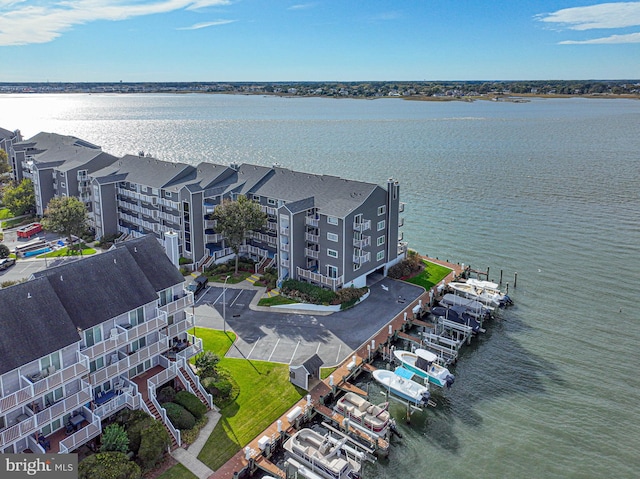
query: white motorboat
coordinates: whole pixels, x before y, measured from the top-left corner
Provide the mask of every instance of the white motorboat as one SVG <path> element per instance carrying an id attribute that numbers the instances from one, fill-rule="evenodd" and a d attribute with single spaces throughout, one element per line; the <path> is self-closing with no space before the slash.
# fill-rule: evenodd
<path id="1" fill-rule="evenodd" d="M 493 292 L 485 288 L 478 287 L 472 284 L 465 282 L 448 282 L 448 287 L 457 294 L 464 296 L 466 298 L 475 300 L 489 306 L 498 307 L 506 305 L 508 297 L 501 293 Z"/>
<path id="2" fill-rule="evenodd" d="M 430 395 L 428 386 L 419 384 L 411 379 L 414 373 L 402 367 L 398 367 L 395 371 L 391 371 L 383 369 L 378 369 L 373 372 L 374 379 L 385 387 L 392 394 L 407 401 L 412 404 L 420 407 L 424 407 L 428 405 Z"/>
<path id="3" fill-rule="evenodd" d="M 414 352 L 402 350 L 394 350 L 394 355 L 401 363 L 403 367 L 416 374 L 417 376 L 427 380 L 431 383 L 443 388 L 449 388 L 454 383 L 455 379 L 454 375 L 450 373 L 447 368 L 439 364 L 438 357 L 433 353 L 424 349 L 418 349 Z"/>
<path id="4" fill-rule="evenodd" d="M 450 293 L 446 293 L 440 301 L 440 305 L 448 308 L 454 306 L 464 307 L 466 312 L 478 319 L 483 319 L 489 317 L 494 309 L 494 307 L 482 304 L 478 301 Z"/>
<path id="5" fill-rule="evenodd" d="M 501 305 L 506 305 L 514 303 L 509 296 L 500 290 L 499 284 L 489 281 L 470 278 L 466 280 L 466 284 L 467 283 L 482 289 L 490 293 L 495 294 L 501 298 L 502 296 Z"/>
<path id="6" fill-rule="evenodd" d="M 370 431 L 377 433 L 381 433 L 388 427 L 391 417 L 388 411 L 388 403 L 384 403 L 379 405 L 375 405 L 354 393 L 348 392 L 338 400 L 335 409 L 353 423 L 355 423 Z"/>
<path id="7" fill-rule="evenodd" d="M 359 459 L 355 457 L 356 451 L 345 444 L 348 438 L 339 440 L 328 435 L 323 435 L 311 429 L 306 428 L 297 432 L 285 442 L 284 449 L 294 458 L 299 461 L 315 473 L 326 479 L 353 479 L 358 478 L 361 464 Z"/>

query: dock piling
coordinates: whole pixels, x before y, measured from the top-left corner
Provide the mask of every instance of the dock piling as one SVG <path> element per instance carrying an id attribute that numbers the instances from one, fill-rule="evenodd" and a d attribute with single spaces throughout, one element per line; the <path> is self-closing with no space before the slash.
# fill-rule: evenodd
<path id="1" fill-rule="evenodd" d="M 514 282 L 513 287 L 516 288 L 517 286 L 517 277 L 518 273 L 516 271 L 514 274 Z"/>

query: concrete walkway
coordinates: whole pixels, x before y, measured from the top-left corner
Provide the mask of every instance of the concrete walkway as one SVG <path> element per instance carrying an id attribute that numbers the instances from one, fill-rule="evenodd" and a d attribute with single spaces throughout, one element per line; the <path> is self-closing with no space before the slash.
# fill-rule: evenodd
<path id="1" fill-rule="evenodd" d="M 197 439 L 189 446 L 187 450 L 182 447 L 178 448 L 171 453 L 172 457 L 178 461 L 200 479 L 206 479 L 215 472 L 199 460 L 197 458 L 221 416 L 217 409 L 213 409 L 207 413 L 209 419 L 206 425 L 200 431 Z"/>

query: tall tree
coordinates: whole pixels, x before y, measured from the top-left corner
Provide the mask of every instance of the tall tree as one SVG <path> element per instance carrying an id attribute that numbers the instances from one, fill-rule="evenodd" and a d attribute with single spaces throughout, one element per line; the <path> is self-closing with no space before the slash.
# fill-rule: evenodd
<path id="1" fill-rule="evenodd" d="M 244 242 L 249 232 L 263 227 L 266 221 L 266 214 L 262 212 L 260 205 L 249 200 L 241 194 L 236 201 L 225 199 L 221 204 L 216 207 L 212 216 L 217 222 L 216 231 L 223 235 L 226 241 L 226 246 L 231 248 L 236 255 L 235 266 L 235 274 L 238 274 L 238 256 L 240 247 Z"/>
<path id="2" fill-rule="evenodd" d="M 33 185 L 30 179 L 24 179 L 18 185 L 13 184 L 6 187 L 3 196 L 3 203 L 11 212 L 15 216 L 19 216 L 36 211 L 35 210 L 35 195 Z"/>
<path id="3" fill-rule="evenodd" d="M 3 174 L 11 171 L 11 167 L 8 160 L 8 156 L 5 150 L 1 149 L 0 150 L 0 174 Z"/>
<path id="4" fill-rule="evenodd" d="M 87 224 L 88 216 L 86 207 L 78 198 L 69 196 L 52 198 L 45 211 L 42 223 L 45 229 L 54 232 L 64 234 L 68 239 L 70 246 L 72 243 L 72 235 L 81 236 L 87 229 Z"/>

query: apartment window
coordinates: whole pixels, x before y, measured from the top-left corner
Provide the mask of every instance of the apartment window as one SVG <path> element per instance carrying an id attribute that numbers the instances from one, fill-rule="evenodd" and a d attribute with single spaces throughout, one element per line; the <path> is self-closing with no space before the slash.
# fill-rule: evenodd
<path id="1" fill-rule="evenodd" d="M 330 278 L 334 278 L 334 279 L 338 277 L 338 268 L 334 266 L 327 265 L 327 276 Z"/>
<path id="2" fill-rule="evenodd" d="M 104 357 L 99 357 L 89 363 L 90 367 L 90 373 L 92 373 L 99 369 L 103 368 L 104 366 Z"/>
<path id="3" fill-rule="evenodd" d="M 337 234 L 328 232 L 327 235 L 327 240 L 334 242 L 338 242 L 338 240 L 339 238 Z"/>
<path id="4" fill-rule="evenodd" d="M 49 368 L 53 368 L 54 371 L 57 371 L 61 369 L 61 363 L 59 350 L 47 356 L 40 359 L 40 367 L 42 371 Z"/>
<path id="5" fill-rule="evenodd" d="M 159 306 L 163 306 L 167 304 L 173 300 L 172 290 L 173 289 L 169 288 L 164 290 L 159 293 Z"/>
<path id="6" fill-rule="evenodd" d="M 256 202 L 260 202 L 260 196 L 258 195 L 253 195 L 253 201 Z"/>
<path id="7" fill-rule="evenodd" d="M 61 400 L 63 397 L 63 388 L 61 387 L 44 395 L 44 398 L 46 407 L 48 407 L 56 402 Z"/>
<path id="8" fill-rule="evenodd" d="M 271 198 L 268 198 L 267 200 L 267 204 L 273 206 L 277 204 L 276 200 Z"/>
<path id="9" fill-rule="evenodd" d="M 382 220 L 377 223 L 377 230 L 380 231 L 384 230 L 385 228 L 386 223 L 385 220 Z"/>
<path id="10" fill-rule="evenodd" d="M 381 251 L 377 253 L 377 261 L 380 261 L 384 260 L 385 256 L 385 252 L 383 251 Z"/>
<path id="11" fill-rule="evenodd" d="M 381 205 L 383 206 L 379 206 L 377 212 L 378 210 L 378 215 L 382 215 L 386 213 L 386 205 Z"/>
<path id="12" fill-rule="evenodd" d="M 381 236 L 377 238 L 377 246 L 381 246 L 385 244 L 385 236 Z"/>
<path id="13" fill-rule="evenodd" d="M 335 258 L 338 258 L 338 251 L 331 249 L 327 249 L 327 256 Z"/>
<path id="14" fill-rule="evenodd" d="M 129 319 L 130 323 L 132 326 L 136 326 L 144 322 L 144 309 L 145 308 L 141 307 L 129 312 Z"/>
<path id="15" fill-rule="evenodd" d="M 327 218 L 327 223 L 333 225 L 338 225 L 338 219 L 337 217 L 329 216 Z"/>
<path id="16" fill-rule="evenodd" d="M 95 327 L 84 331 L 85 341 L 86 347 L 90 347 L 99 342 L 102 341 L 102 331 L 99 325 Z"/>
<path id="17" fill-rule="evenodd" d="M 145 347 L 146 345 L 146 337 L 142 337 L 137 340 L 133 341 L 131 345 L 131 352 L 134 352 L 141 348 Z"/>
<path id="18" fill-rule="evenodd" d="M 61 182 L 60 184 L 61 188 L 66 188 L 66 184 L 65 182 Z"/>
<path id="19" fill-rule="evenodd" d="M 165 198 L 171 198 L 172 196 L 171 192 L 169 191 L 165 191 L 164 194 Z"/>

